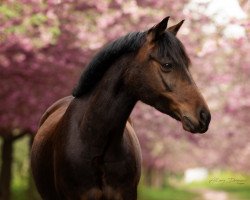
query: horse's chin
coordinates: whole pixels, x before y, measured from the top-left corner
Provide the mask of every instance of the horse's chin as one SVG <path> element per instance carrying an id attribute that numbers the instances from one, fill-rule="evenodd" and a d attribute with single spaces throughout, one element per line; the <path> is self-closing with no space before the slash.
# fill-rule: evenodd
<path id="1" fill-rule="evenodd" d="M 177 112 L 172 111 L 168 109 L 167 109 L 164 107 L 160 105 L 157 105 L 153 107 L 155 108 L 162 113 L 167 115 L 173 118 L 174 119 L 176 119 L 178 121 L 182 121 L 181 119 L 181 115 Z"/>
<path id="2" fill-rule="evenodd" d="M 182 121 L 182 117 L 181 114 L 176 111 L 171 111 L 167 109 L 163 108 L 159 106 L 160 107 L 156 106 L 155 107 L 155 108 L 164 114 L 165 114 L 171 117 L 176 120 L 181 122 Z"/>

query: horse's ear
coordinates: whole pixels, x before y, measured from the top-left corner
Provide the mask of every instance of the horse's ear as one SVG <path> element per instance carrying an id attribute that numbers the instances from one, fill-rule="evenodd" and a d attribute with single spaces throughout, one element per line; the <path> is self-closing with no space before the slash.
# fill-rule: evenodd
<path id="1" fill-rule="evenodd" d="M 148 30 L 148 37 L 150 41 L 156 41 L 165 31 L 167 27 L 168 21 L 170 17 L 169 15 L 168 17 L 166 17 L 160 22 Z"/>
<path id="2" fill-rule="evenodd" d="M 177 33 L 182 25 L 184 21 L 183 19 L 182 21 L 181 21 L 177 24 L 172 26 L 167 29 L 168 31 L 175 35 L 177 35 Z"/>

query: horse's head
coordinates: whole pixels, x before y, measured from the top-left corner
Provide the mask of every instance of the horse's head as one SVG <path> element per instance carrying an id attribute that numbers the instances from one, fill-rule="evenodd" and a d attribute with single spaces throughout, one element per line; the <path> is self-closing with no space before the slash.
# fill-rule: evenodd
<path id="1" fill-rule="evenodd" d="M 154 107 L 160 111 L 182 122 L 184 130 L 194 133 L 203 133 L 207 131 L 211 117 L 209 109 L 204 99 L 198 89 L 190 73 L 189 68 L 190 61 L 181 42 L 177 39 L 176 35 L 183 22 L 183 21 L 171 27 L 167 28 L 169 16 L 146 32 L 146 37 L 145 42 L 139 50 L 135 61 L 138 63 L 133 68 L 129 78 L 134 87 L 138 99 Z"/>

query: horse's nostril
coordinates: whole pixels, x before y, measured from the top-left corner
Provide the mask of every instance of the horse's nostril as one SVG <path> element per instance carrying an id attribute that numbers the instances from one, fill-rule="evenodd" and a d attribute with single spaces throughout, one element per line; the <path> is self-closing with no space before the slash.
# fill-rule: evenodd
<path id="1" fill-rule="evenodd" d="M 206 113 L 203 111 L 201 111 L 200 116 L 201 120 L 204 121 L 206 120 Z"/>
<path id="2" fill-rule="evenodd" d="M 211 116 L 209 112 L 202 110 L 201 110 L 200 114 L 200 118 L 203 123 L 206 122 L 204 123 L 209 123 L 211 118 Z"/>

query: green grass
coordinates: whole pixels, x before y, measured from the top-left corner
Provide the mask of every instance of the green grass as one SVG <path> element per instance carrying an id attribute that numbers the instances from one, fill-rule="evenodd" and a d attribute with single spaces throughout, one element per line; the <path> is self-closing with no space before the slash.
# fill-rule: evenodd
<path id="1" fill-rule="evenodd" d="M 27 200 L 27 195 L 26 188 L 19 187 L 15 187 L 13 188 L 12 189 L 12 200 Z"/>
<path id="2" fill-rule="evenodd" d="M 206 188 L 210 189 L 223 191 L 228 192 L 228 194 L 233 198 L 231 199 L 248 200 L 250 199 L 250 176 L 248 175 L 224 171 L 222 172 L 216 172 L 211 174 L 206 181 L 193 183 L 188 186 L 188 188 L 193 188 L 197 189 Z"/>
<path id="3" fill-rule="evenodd" d="M 247 186 L 223 186 L 215 188 L 218 190 L 222 190 L 227 192 L 233 196 L 241 200 L 249 200 L 250 198 L 250 185 L 245 185 Z"/>
<path id="4" fill-rule="evenodd" d="M 29 145 L 30 139 L 28 136 L 24 136 L 24 137 L 15 142 L 14 147 L 13 157 L 12 172 L 11 192 L 12 200 L 32 200 L 41 199 L 37 197 L 36 189 L 34 188 L 29 188 L 30 176 L 30 171 L 29 150 Z"/>
<path id="5" fill-rule="evenodd" d="M 160 189 L 156 188 L 151 188 L 144 186 L 141 185 L 139 188 L 138 193 L 138 199 L 141 200 L 194 200 L 198 199 L 199 195 L 196 193 L 185 190 L 180 188 L 176 188 L 169 186 L 168 186 L 165 188 Z"/>

